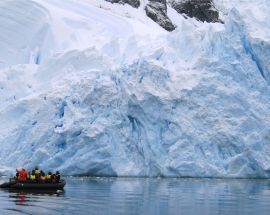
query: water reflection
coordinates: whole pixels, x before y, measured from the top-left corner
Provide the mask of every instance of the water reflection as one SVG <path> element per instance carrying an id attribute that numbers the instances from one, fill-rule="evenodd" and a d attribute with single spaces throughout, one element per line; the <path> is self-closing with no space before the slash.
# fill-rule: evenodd
<path id="1" fill-rule="evenodd" d="M 13 200 L 16 205 L 26 206 L 30 206 L 32 205 L 31 202 L 35 202 L 37 199 L 36 200 L 32 197 L 36 196 L 36 197 L 40 196 L 44 197 L 49 196 L 63 197 L 64 195 L 64 190 L 19 190 L 5 189 L 2 191 L 10 193 L 9 194 L 8 197 L 12 202 Z"/>
<path id="2" fill-rule="evenodd" d="M 154 214 L 236 214 L 269 214 L 270 206 L 270 184 L 269 180 L 228 180 L 186 179 L 156 179 L 122 178 L 68 178 L 65 191 L 30 191 L 20 190 L 21 191 L 0 190 L 0 214 L 15 214 L 18 212 L 28 214 L 70 214 L 74 213 L 85 214 L 145 214 L 149 215 Z"/>
<path id="3" fill-rule="evenodd" d="M 17 193 L 15 196 L 15 203 L 18 205 L 27 205 L 25 204 L 27 200 L 26 197 L 25 193 L 23 192 L 19 192 L 21 193 Z M 9 198 L 10 198 L 14 197 L 10 195 Z"/>

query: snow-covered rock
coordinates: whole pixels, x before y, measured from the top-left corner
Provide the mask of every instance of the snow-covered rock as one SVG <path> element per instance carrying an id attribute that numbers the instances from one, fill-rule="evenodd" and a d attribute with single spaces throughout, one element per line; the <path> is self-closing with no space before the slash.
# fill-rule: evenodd
<path id="1" fill-rule="evenodd" d="M 178 13 L 187 15 L 187 16 L 192 18 L 194 17 L 199 20 L 201 21 L 212 22 L 220 22 L 218 9 L 217 11 L 212 0 L 171 0 L 170 2 L 172 7 L 178 12 Z"/>
<path id="2" fill-rule="evenodd" d="M 48 0 L 22 1 L 9 0 L 0 2 L 0 24 L 10 23 L 4 28 L 0 28 L 1 35 L 0 48 L 1 63 L 0 78 L 0 173 L 5 174 L 18 167 L 32 168 L 37 165 L 46 170 L 59 170 L 69 175 L 147 176 L 200 177 L 270 177 L 270 120 L 269 57 L 270 46 L 269 29 L 269 1 L 261 0 L 254 2 L 226 2 L 219 0 L 215 2 L 225 24 L 200 22 L 195 19 L 186 19 L 171 8 L 167 8 L 167 15 L 178 27 L 174 32 L 167 32 L 146 16 L 143 8 L 136 9 L 126 5 L 111 4 L 105 1 L 85 0 Z M 28 11 L 36 11 L 38 19 L 30 13 L 13 13 L 26 5 Z M 47 26 L 44 34 L 36 33 Z M 20 51 L 19 47 L 28 46 L 24 51 Z M 6 50 L 13 50 L 8 54 L 4 55 Z M 17 24 L 26 19 L 26 24 Z M 42 56 L 37 63 L 37 55 Z"/>
<path id="3" fill-rule="evenodd" d="M 166 0 L 149 0 L 149 1 L 145 8 L 146 14 L 149 17 L 158 24 L 165 29 L 169 31 L 173 31 L 175 28 L 175 27 L 168 16 L 167 15 L 167 4 Z"/>
<path id="4" fill-rule="evenodd" d="M 113 3 L 128 4 L 132 6 L 133 7 L 138 8 L 140 5 L 140 0 L 105 0 L 112 3 Z"/>

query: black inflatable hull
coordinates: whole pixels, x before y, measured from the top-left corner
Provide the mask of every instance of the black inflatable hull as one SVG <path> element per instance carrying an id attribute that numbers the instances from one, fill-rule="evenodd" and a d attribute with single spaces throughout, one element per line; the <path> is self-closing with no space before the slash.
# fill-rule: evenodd
<path id="1" fill-rule="evenodd" d="M 64 180 L 60 180 L 62 181 L 59 183 L 15 183 L 13 184 L 9 183 L 5 183 L 1 185 L 0 184 L 0 188 L 18 189 L 27 189 L 44 190 L 53 189 L 55 190 L 60 189 L 58 190 L 63 189 L 66 183 Z"/>
<path id="2" fill-rule="evenodd" d="M 10 187 L 10 183 L 7 182 L 2 184 L 1 183 L 0 188 L 9 188 Z"/>

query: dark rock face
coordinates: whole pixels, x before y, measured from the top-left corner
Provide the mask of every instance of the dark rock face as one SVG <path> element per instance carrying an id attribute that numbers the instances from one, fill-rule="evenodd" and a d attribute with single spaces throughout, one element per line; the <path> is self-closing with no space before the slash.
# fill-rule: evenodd
<path id="1" fill-rule="evenodd" d="M 138 8 L 140 5 L 140 0 L 105 0 L 112 3 L 113 3 L 128 4 L 135 8 Z"/>
<path id="2" fill-rule="evenodd" d="M 175 28 L 174 24 L 171 21 L 167 15 L 167 5 L 166 0 L 149 0 L 149 2 L 145 8 L 146 13 L 148 17 L 149 17 L 154 21 L 160 25 L 160 26 L 169 31 L 173 31 Z"/>
<path id="3" fill-rule="evenodd" d="M 175 1 L 172 1 L 171 4 L 172 6 L 178 13 L 185 14 L 190 17 L 194 17 L 201 21 L 212 22 L 221 22 L 218 11 L 215 9 L 212 0 L 179 0 Z"/>
<path id="4" fill-rule="evenodd" d="M 178 13 L 183 14 L 189 17 L 194 17 L 200 21 L 213 22 L 223 22 L 219 18 L 219 13 L 215 8 L 212 0 L 168 0 L 170 4 Z M 167 0 L 152 0 L 148 0 L 148 3 L 145 8 L 146 14 L 149 17 L 155 22 L 168 31 L 173 31 L 176 27 L 167 15 Z M 140 0 L 105 0 L 112 3 L 127 4 L 131 5 L 132 7 L 137 8 L 140 6 Z"/>

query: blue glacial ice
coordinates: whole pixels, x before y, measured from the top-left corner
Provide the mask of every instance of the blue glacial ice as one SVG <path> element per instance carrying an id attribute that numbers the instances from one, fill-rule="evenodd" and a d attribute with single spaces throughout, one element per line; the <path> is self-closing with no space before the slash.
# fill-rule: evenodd
<path id="1" fill-rule="evenodd" d="M 178 28 L 173 32 L 167 33 L 149 20 L 142 24 L 136 9 L 104 3 L 106 7 L 126 10 L 131 14 L 129 19 L 118 14 L 93 6 L 76 6 L 76 11 L 70 11 L 72 1 L 58 1 L 61 9 L 47 1 L 28 1 L 27 7 L 36 11 L 32 16 L 23 14 L 12 18 L 0 12 L 0 20 L 8 19 L 10 23 L 15 23 L 25 18 L 30 27 L 14 24 L 13 28 L 26 35 L 23 39 L 16 33 L 7 28 L 1 29 L 0 38 L 5 36 L 6 40 L 0 39 L 0 103 L 0 174 L 8 173 L 12 168 L 21 167 L 31 168 L 37 165 L 47 170 L 59 170 L 68 175 L 129 176 L 202 177 L 270 177 L 270 38 L 264 35 L 270 25 L 265 22 L 248 17 L 243 10 L 235 5 L 228 7 L 224 17 L 225 24 L 201 23 L 193 19 L 178 18 Z M 115 21 L 130 27 L 130 31 L 120 34 L 119 28 L 114 32 L 110 24 Z M 8 6 L 4 2 L 0 2 L 0 11 L 7 6 L 14 11 L 23 5 L 14 0 Z M 155 29 L 153 35 L 138 33 L 143 27 L 147 30 L 149 26 Z M 268 16 L 269 2 L 261 0 L 261 7 Z M 87 8 L 92 11 L 91 16 L 84 15 Z M 256 27 L 261 31 L 260 37 L 256 36 Z M 4 54 L 3 49 L 12 51 Z M 254 8 L 250 2 L 249 11 Z M 17 43 L 8 43 L 12 39 Z M 78 14 L 82 9 L 84 13 Z"/>

